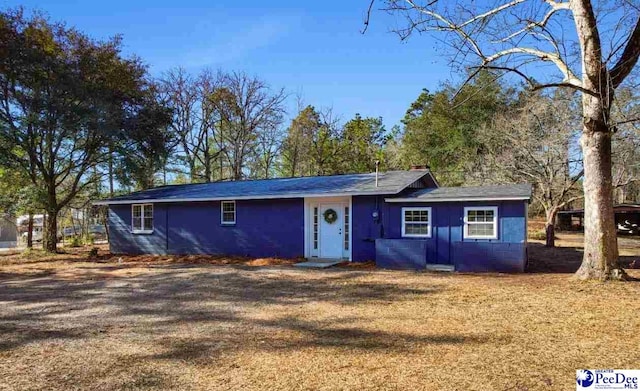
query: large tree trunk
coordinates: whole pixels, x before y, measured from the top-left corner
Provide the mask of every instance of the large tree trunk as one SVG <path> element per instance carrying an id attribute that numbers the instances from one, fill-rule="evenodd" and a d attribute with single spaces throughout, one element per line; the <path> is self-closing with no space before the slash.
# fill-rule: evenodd
<path id="1" fill-rule="evenodd" d="M 234 157 L 234 163 L 233 172 L 234 170 L 233 176 L 233 180 L 237 181 L 242 179 L 242 161 L 239 157 Z M 238 154 L 235 155 L 238 156 Z"/>
<path id="2" fill-rule="evenodd" d="M 166 186 L 167 184 L 167 164 L 166 159 L 163 164 L 163 173 L 162 171 L 163 179 L 163 185 Z"/>
<path id="3" fill-rule="evenodd" d="M 546 247 L 555 247 L 555 222 L 557 213 L 557 209 L 553 208 L 547 212 L 545 225 Z"/>
<path id="4" fill-rule="evenodd" d="M 47 237 L 45 233 L 45 229 L 47 222 L 48 219 L 46 211 L 43 211 L 42 226 L 41 233 L 42 249 L 46 251 L 46 247 Z"/>
<path id="5" fill-rule="evenodd" d="M 189 157 L 189 155 L 187 155 L 188 165 L 189 167 L 190 183 L 198 183 L 199 181 L 199 176 L 196 169 L 195 158 Z"/>
<path id="6" fill-rule="evenodd" d="M 212 160 L 209 152 L 207 149 L 204 153 L 204 168 L 205 182 L 208 183 L 213 182 L 212 167 Z M 208 150 L 208 145 L 207 148 Z"/>
<path id="7" fill-rule="evenodd" d="M 33 248 L 33 232 L 34 220 L 33 213 L 29 213 L 28 218 L 27 237 L 27 241 L 26 245 L 29 249 Z"/>
<path id="8" fill-rule="evenodd" d="M 108 221 L 109 210 L 108 206 L 101 206 L 100 214 L 102 222 L 103 226 L 104 224 L 106 238 L 107 242 L 110 242 L 110 233 Z"/>
<path id="9" fill-rule="evenodd" d="M 575 275 L 581 279 L 624 279 L 626 275 L 619 267 L 617 241 L 613 205 L 611 146 L 612 133 L 610 127 L 610 111 L 615 92 L 615 83 L 602 60 L 602 49 L 594 10 L 589 0 L 570 0 L 570 5 L 575 21 L 582 54 L 582 86 L 584 90 L 582 94 L 582 104 L 584 125 L 581 143 L 583 155 L 584 177 L 583 181 L 585 198 L 584 219 L 585 234 L 583 263 Z M 629 53 L 626 47 L 622 56 L 633 55 L 634 49 Z M 637 54 L 635 59 L 624 67 L 633 66 L 637 60 Z"/>
<path id="10" fill-rule="evenodd" d="M 114 172 L 113 161 L 114 149 L 112 143 L 110 143 L 109 147 L 108 168 L 109 193 L 110 198 L 114 197 Z"/>
<path id="11" fill-rule="evenodd" d="M 622 279 L 626 276 L 618 263 L 618 250 L 613 205 L 611 146 L 612 134 L 603 120 L 603 116 L 585 116 L 585 123 L 581 140 L 583 154 L 585 207 L 584 218 L 584 255 L 582 264 L 576 274 L 579 279 L 597 279 L 601 280 L 614 279 Z"/>
<path id="12" fill-rule="evenodd" d="M 47 217 L 45 220 L 43 236 L 44 243 L 44 247 L 47 252 L 57 252 L 57 217 L 58 211 L 47 211 Z"/>

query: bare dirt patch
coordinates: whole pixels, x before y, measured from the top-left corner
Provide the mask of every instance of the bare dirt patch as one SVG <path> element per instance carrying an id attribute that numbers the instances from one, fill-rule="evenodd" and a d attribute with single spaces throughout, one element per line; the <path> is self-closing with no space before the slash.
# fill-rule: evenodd
<path id="1" fill-rule="evenodd" d="M 73 389 L 118 390 L 194 389 L 199 390 L 293 389 L 326 390 L 342 389 L 495 390 L 550 390 L 573 389 L 576 368 L 634 368 L 640 361 L 640 324 L 638 320 L 640 283 L 578 283 L 565 274 L 538 273 L 514 275 L 494 274 L 439 274 L 358 269 L 300 270 L 287 266 L 250 267 L 242 263 L 222 266 L 199 263 L 159 262 L 158 258 L 128 258 L 121 263 L 109 256 L 89 263 L 81 249 L 75 256 L 21 263 L 0 263 L 0 390 L 64 390 Z M 636 269 L 629 272 L 640 278 Z"/>

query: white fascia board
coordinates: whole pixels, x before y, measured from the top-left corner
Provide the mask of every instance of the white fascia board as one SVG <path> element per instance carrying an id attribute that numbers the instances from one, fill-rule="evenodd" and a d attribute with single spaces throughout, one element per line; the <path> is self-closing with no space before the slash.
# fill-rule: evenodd
<path id="1" fill-rule="evenodd" d="M 494 201 L 506 201 L 529 200 L 531 197 L 526 197 L 471 197 L 449 198 L 428 199 L 414 198 L 385 198 L 385 202 L 394 203 L 408 202 L 411 203 L 422 203 L 445 202 L 464 202 L 479 201 L 483 202 Z"/>

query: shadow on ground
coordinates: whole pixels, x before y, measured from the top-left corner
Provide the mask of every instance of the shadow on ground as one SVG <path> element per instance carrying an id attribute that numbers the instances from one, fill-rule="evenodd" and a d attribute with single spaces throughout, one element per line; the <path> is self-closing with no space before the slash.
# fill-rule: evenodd
<path id="1" fill-rule="evenodd" d="M 539 243 L 528 243 L 529 260 L 527 272 L 536 273 L 575 273 L 581 265 L 583 256 L 583 249 L 580 247 L 555 247 L 551 248 Z M 631 264 L 640 262 L 640 256 L 619 256 L 620 265 L 624 268 L 629 268 Z"/>
<path id="2" fill-rule="evenodd" d="M 415 343 L 462 343 L 465 338 L 455 335 L 439 335 L 423 339 L 407 335 L 385 335 L 350 326 L 350 319 L 335 319 L 337 325 L 309 322 L 295 316 L 281 319 L 252 319 L 246 316 L 246 310 L 269 306 L 292 307 L 293 311 L 307 303 L 357 307 L 361 305 L 396 303 L 436 293 L 444 288 L 436 285 L 412 286 L 361 279 L 365 272 L 315 272 L 292 270 L 288 268 L 270 269 L 231 267 L 172 267 L 151 269 L 134 276 L 124 276 L 117 278 L 92 278 L 93 269 L 113 271 L 120 269 L 112 264 L 82 268 L 82 274 L 74 280 L 46 270 L 25 275 L 0 274 L 0 352 L 38 341 L 85 338 L 126 328 L 151 337 L 160 336 L 175 326 L 200 326 L 234 331 L 211 337 L 197 338 L 189 342 L 170 342 L 166 355 L 180 356 L 180 350 L 206 352 L 211 341 L 216 341 L 217 349 L 238 349 L 264 331 L 295 333 L 298 337 L 275 338 L 276 343 L 262 346 L 271 349 L 295 349 L 301 346 L 345 346 L 355 349 L 389 349 Z"/>
<path id="3" fill-rule="evenodd" d="M 490 381 L 525 365 L 518 378 L 524 379 L 544 364 L 548 373 L 565 364 L 548 389 L 565 389 L 559 385 L 584 358 L 586 349 L 571 343 L 576 335 L 593 335 L 593 330 L 607 330 L 607 339 L 587 350 L 591 361 L 603 356 L 602 363 L 626 356 L 620 367 L 638 361 L 628 349 L 629 341 L 635 343 L 636 319 L 626 314 L 633 308 L 636 288 L 628 284 L 579 285 L 562 275 L 444 274 L 358 270 L 300 270 L 291 266 L 262 267 L 135 263 L 90 263 L 86 260 L 0 266 L 0 389 L 36 389 L 43 384 L 49 389 L 304 389 L 358 389 L 373 385 L 383 390 L 395 382 L 416 381 L 398 389 L 415 389 L 424 384 L 427 371 L 444 384 L 454 384 L 469 373 L 485 374 Z M 570 273 L 580 264 L 581 252 L 575 248 L 548 249 L 532 243 L 532 266 L 536 272 Z M 354 383 L 326 382 L 354 378 Z M 565 356 L 554 362 L 557 353 Z M 474 389 L 464 384 L 458 389 Z"/>

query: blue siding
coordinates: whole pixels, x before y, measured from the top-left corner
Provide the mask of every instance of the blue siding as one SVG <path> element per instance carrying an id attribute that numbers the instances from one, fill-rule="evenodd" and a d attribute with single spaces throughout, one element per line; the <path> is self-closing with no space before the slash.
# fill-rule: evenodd
<path id="1" fill-rule="evenodd" d="M 402 241 L 418 240 L 426 242 L 423 255 L 425 263 L 454 264 L 457 271 L 495 271 L 514 272 L 523 271 L 526 263 L 526 209 L 524 201 L 506 201 L 500 202 L 416 203 L 391 203 L 385 204 L 385 239 L 402 239 Z M 498 239 L 463 239 L 463 223 L 464 207 L 475 206 L 496 206 L 498 210 Z M 432 207 L 432 233 L 431 238 L 402 238 L 401 232 L 401 208 L 406 207 L 418 207 L 427 206 Z M 406 261 L 408 265 L 417 265 L 414 253 Z M 406 244 L 397 244 L 402 248 L 406 248 Z"/>
<path id="2" fill-rule="evenodd" d="M 427 264 L 425 256 L 427 244 L 427 240 L 410 240 L 388 239 L 377 239 L 375 243 L 376 249 L 376 266 L 389 269 L 425 269 Z"/>
<path id="3" fill-rule="evenodd" d="M 493 271 L 508 272 L 520 272 L 524 271 L 526 250 L 523 243 L 476 242 L 456 242 L 453 247 L 453 257 L 457 271 L 466 272 L 489 272 Z"/>
<path id="4" fill-rule="evenodd" d="M 236 201 L 236 225 L 230 226 L 220 225 L 220 202 L 199 202 L 154 204 L 154 233 L 147 235 L 131 234 L 131 205 L 111 205 L 109 213 L 110 239 L 111 251 L 115 253 L 188 254 L 223 254 L 262 257 L 276 256 L 289 258 L 302 257 L 304 253 L 304 199 L 288 199 L 286 200 L 266 200 Z"/>
<path id="5" fill-rule="evenodd" d="M 352 225 L 352 261 L 372 261 L 376 259 L 376 247 L 375 240 L 384 237 L 385 233 L 384 231 L 386 214 L 385 209 L 387 204 L 384 201 L 384 197 L 376 196 L 354 196 L 352 199 L 352 212 L 353 216 Z M 372 215 L 376 210 L 379 215 L 378 219 L 374 219 Z"/>
<path id="6" fill-rule="evenodd" d="M 453 264 L 458 271 L 523 271 L 526 260 L 526 210 L 524 201 L 511 201 L 488 203 L 386 203 L 383 196 L 353 196 L 352 201 L 352 260 L 357 261 L 377 260 L 382 266 L 393 268 L 423 268 L 428 263 Z M 154 203 L 154 232 L 146 235 L 131 235 L 131 205 L 111 205 L 109 211 L 110 246 L 113 253 L 186 254 L 222 254 L 261 257 L 274 256 L 292 258 L 304 256 L 304 200 L 298 199 L 243 200 L 236 202 L 236 226 L 224 226 L 220 225 L 220 202 Z M 463 214 L 464 206 L 498 206 L 498 239 L 463 239 Z M 432 210 L 432 237 L 424 239 L 401 238 L 401 208 L 407 206 L 430 206 Z M 378 218 L 372 216 L 377 210 Z"/>
<path id="7" fill-rule="evenodd" d="M 154 230 L 152 234 L 131 234 L 131 205 L 111 205 L 108 212 L 109 218 L 109 236 L 110 252 L 118 254 L 166 254 L 166 229 L 167 209 L 166 205 L 156 204 L 153 209 L 154 223 Z"/>

